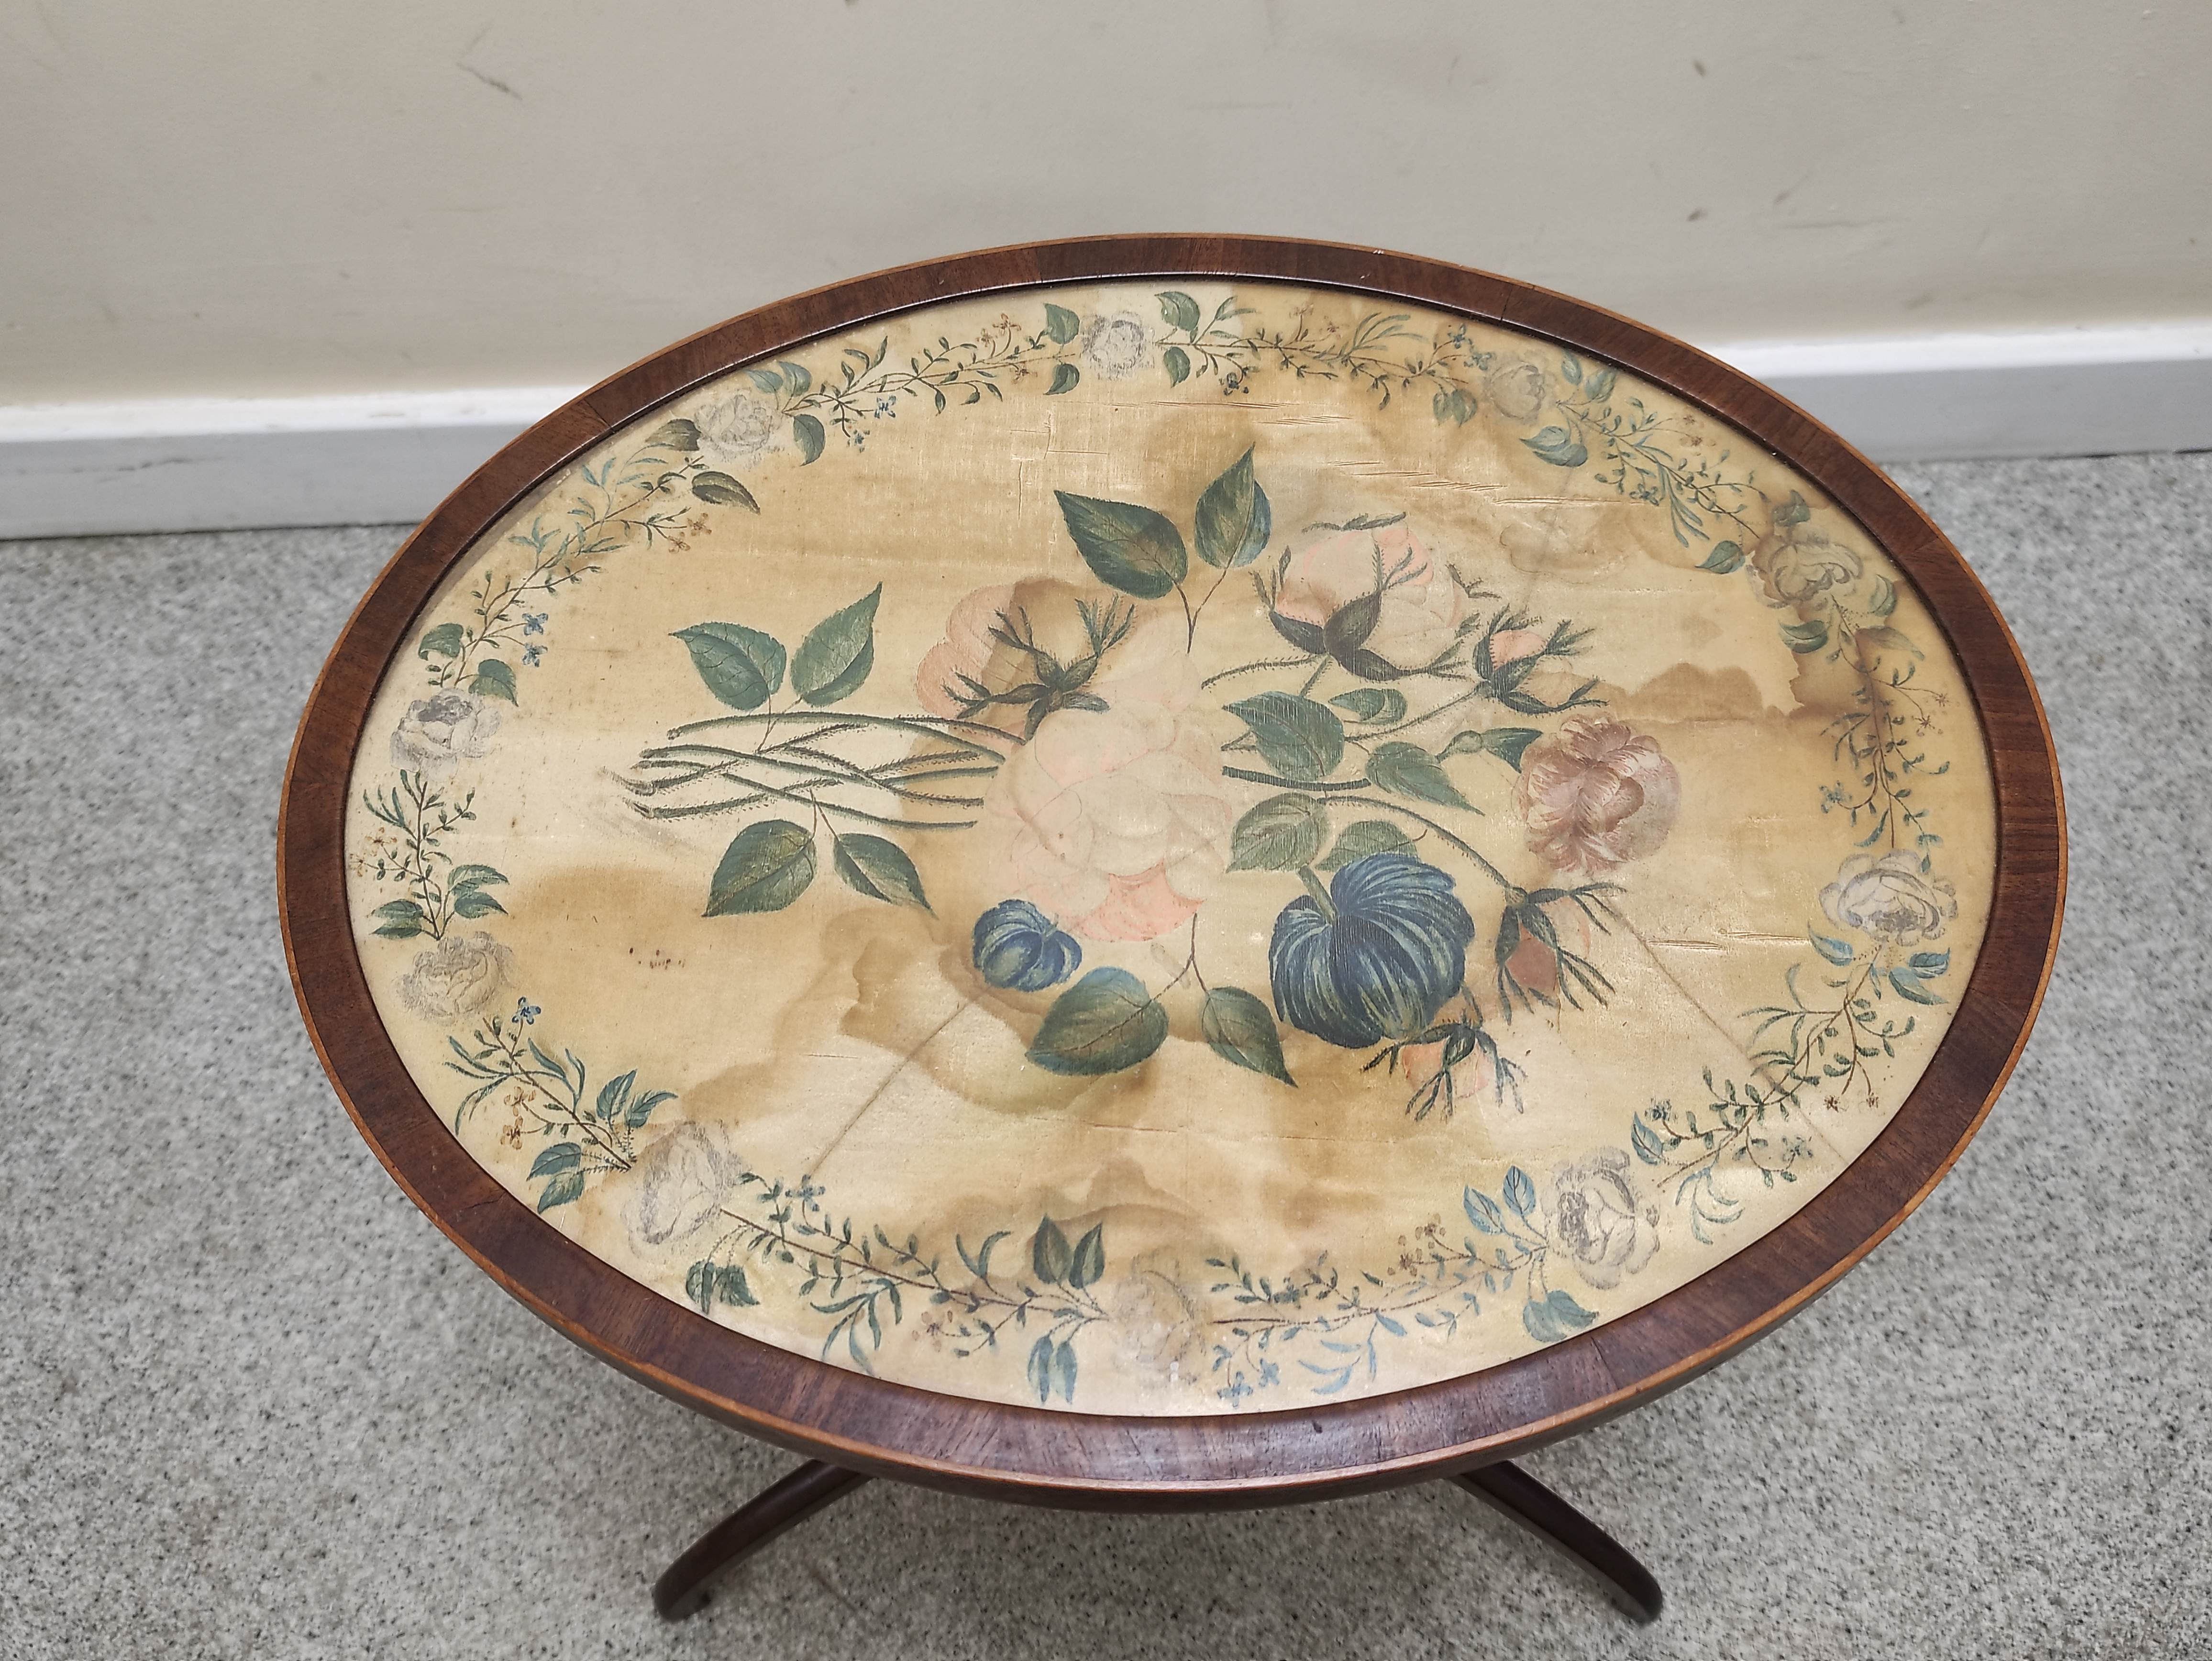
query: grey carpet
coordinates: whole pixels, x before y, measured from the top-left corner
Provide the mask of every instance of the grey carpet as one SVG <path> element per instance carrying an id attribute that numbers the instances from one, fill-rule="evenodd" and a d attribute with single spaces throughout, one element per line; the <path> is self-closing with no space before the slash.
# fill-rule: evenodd
<path id="1" fill-rule="evenodd" d="M 656 1625 L 647 1586 L 691 1534 L 791 1462 L 630 1384 L 534 1322 L 438 1235 L 376 1166 L 324 1082 L 294 1011 L 273 921 L 271 827 L 291 723 L 335 630 L 398 536 L 380 528 L 0 545 L 0 1655 L 1056 1657 L 1556 1655 L 1727 1658 L 2212 1655 L 2212 1143 L 2207 1133 L 2207 828 L 2212 825 L 2212 455 L 1912 467 L 1903 477 L 1990 581 L 2039 672 L 2067 770 L 2075 867 L 2068 934 L 2041 1026 L 1999 1110 L 1931 1202 L 1829 1297 L 1768 1342 L 1665 1401 L 1528 1462 L 1647 1557 L 1672 1599 L 1656 1628 L 1629 1628 L 1573 1574 L 1464 1495 L 1437 1486 L 1284 1512 L 1125 1519 L 1022 1510 L 878 1482 L 774 1548 L 690 1626 Z"/>

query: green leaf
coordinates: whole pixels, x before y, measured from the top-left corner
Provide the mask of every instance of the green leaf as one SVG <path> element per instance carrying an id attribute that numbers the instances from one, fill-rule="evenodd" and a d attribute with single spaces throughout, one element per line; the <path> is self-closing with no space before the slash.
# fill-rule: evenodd
<path id="1" fill-rule="evenodd" d="M 700 500 L 713 505 L 737 505 L 757 514 L 760 511 L 757 502 L 745 486 L 734 478 L 717 471 L 709 470 L 696 474 L 691 482 L 692 493 Z"/>
<path id="2" fill-rule="evenodd" d="M 1395 688 L 1363 687 L 1333 697 L 1328 701 L 1331 705 L 1343 710 L 1364 723 L 1392 723 L 1402 720 L 1408 705 L 1403 693 Z"/>
<path id="3" fill-rule="evenodd" d="M 796 396 L 803 396 L 811 389 L 812 383 L 811 373 L 804 365 L 790 361 L 779 361 L 778 367 L 782 373 L 790 392 Z"/>
<path id="4" fill-rule="evenodd" d="M 1928 977 L 1938 977 L 1947 972 L 1950 958 L 1949 950 L 1936 952 L 1925 952 L 1912 953 L 1909 960 L 1909 966 L 1913 973 Z"/>
<path id="5" fill-rule="evenodd" d="M 1047 1284 L 1057 1285 L 1065 1281 L 1069 1271 L 1073 1254 L 1063 1231 L 1049 1216 L 1042 1219 L 1032 1241 L 1032 1268 L 1038 1278 Z"/>
<path id="6" fill-rule="evenodd" d="M 412 900 L 401 899 L 388 902 L 376 908 L 370 916 L 382 921 L 374 932 L 378 936 L 394 939 L 413 938 L 424 931 L 424 915 L 419 904 Z"/>
<path id="7" fill-rule="evenodd" d="M 504 913 L 504 908 L 495 897 L 477 887 L 456 888 L 451 896 L 455 915 L 464 919 L 473 920 L 492 913 Z"/>
<path id="8" fill-rule="evenodd" d="M 819 459 L 825 448 L 826 436 L 823 424 L 819 419 L 810 414 L 801 413 L 793 417 L 793 436 L 802 457 L 801 465 L 808 465 Z"/>
<path id="9" fill-rule="evenodd" d="M 1388 792 L 1415 800 L 1462 807 L 1471 806 L 1450 780 L 1437 758 L 1416 744 L 1395 740 L 1375 747 L 1364 772 L 1369 782 Z"/>
<path id="10" fill-rule="evenodd" d="M 691 1265 L 687 1273 L 685 1286 L 686 1296 L 704 1313 L 709 1312 L 718 1282 L 718 1268 L 711 1260 L 699 1260 Z"/>
<path id="11" fill-rule="evenodd" d="M 560 1205 L 570 1202 L 580 1197 L 586 1187 L 586 1174 L 580 1171 L 569 1171 L 550 1177 L 541 1190 L 536 1206 L 536 1211 L 542 1214 Z"/>
<path id="12" fill-rule="evenodd" d="M 1820 651 L 1827 644 L 1829 637 L 1828 626 L 1825 620 L 1815 619 L 1781 625 L 1781 632 L 1785 642 L 1795 654 L 1804 655 Z"/>
<path id="13" fill-rule="evenodd" d="M 880 582 L 868 594 L 830 616 L 814 628 L 801 644 L 792 662 L 792 684 L 807 704 L 819 708 L 836 703 L 857 691 L 870 674 L 873 660 L 873 623 L 883 589 Z"/>
<path id="14" fill-rule="evenodd" d="M 1080 330 L 1080 320 L 1077 313 L 1048 301 L 1044 307 L 1046 335 L 1057 344 L 1065 345 L 1074 340 Z"/>
<path id="15" fill-rule="evenodd" d="M 1907 636 L 1895 627 L 1887 624 L 1877 624 L 1856 630 L 1858 637 L 1862 642 L 1870 642 L 1880 649 L 1905 651 L 1917 659 L 1923 655 Z"/>
<path id="16" fill-rule="evenodd" d="M 1572 353 L 1563 356 L 1560 363 L 1560 372 L 1563 377 L 1571 383 L 1579 385 L 1583 379 L 1583 368 L 1579 360 Z"/>
<path id="17" fill-rule="evenodd" d="M 488 659 L 479 663 L 470 683 L 470 691 L 482 697 L 495 697 L 513 703 L 518 703 L 514 672 L 510 666 L 497 659 Z"/>
<path id="18" fill-rule="evenodd" d="M 1265 1004 L 1251 993 L 1235 987 L 1216 986 L 1209 989 L 1201 1011 L 1201 1033 L 1214 1053 L 1232 1063 L 1295 1086 L 1295 1081 L 1286 1070 L 1276 1023 Z"/>
<path id="19" fill-rule="evenodd" d="M 465 863 L 454 867 L 448 876 L 448 887 L 456 890 L 464 887 L 479 887 L 505 885 L 508 879 L 495 868 L 483 864 Z"/>
<path id="20" fill-rule="evenodd" d="M 1046 390 L 1046 396 L 1066 393 L 1079 385 L 1081 378 L 1079 368 L 1074 363 L 1060 362 L 1054 366 L 1051 381 Z"/>
<path id="21" fill-rule="evenodd" d="M 1583 384 L 1585 397 L 1592 403 L 1602 403 L 1607 399 L 1615 383 L 1616 371 L 1610 368 L 1601 368 L 1586 374 Z"/>
<path id="22" fill-rule="evenodd" d="M 721 1267 L 715 1275 L 714 1295 L 723 1303 L 735 1306 L 757 1306 L 759 1301 L 750 1289 L 742 1265 L 729 1264 Z"/>
<path id="23" fill-rule="evenodd" d="M 1518 1165 L 1509 1167 L 1502 1189 L 1507 1205 L 1525 1221 L 1529 1218 L 1536 1202 L 1536 1192 L 1532 1180 Z"/>
<path id="24" fill-rule="evenodd" d="M 707 621 L 675 632 L 674 637 L 684 642 L 696 670 L 711 694 L 725 705 L 741 710 L 755 709 L 776 691 L 781 684 L 786 664 L 785 648 L 770 636 L 739 624 Z"/>
<path id="25" fill-rule="evenodd" d="M 1316 797 L 1298 793 L 1284 793 L 1263 800 L 1243 815 L 1232 832 L 1231 870 L 1291 870 L 1313 862 L 1321 849 L 1328 828 L 1326 806 Z"/>
<path id="26" fill-rule="evenodd" d="M 1893 612 L 1897 602 L 1897 592 L 1894 585 L 1887 576 L 1877 575 L 1871 590 L 1868 605 L 1869 611 L 1875 616 L 1888 616 Z"/>
<path id="27" fill-rule="evenodd" d="M 1201 312 L 1197 303 L 1189 295 L 1178 291 L 1163 291 L 1157 295 L 1164 320 L 1171 328 L 1182 330 L 1194 335 L 1200 324 Z"/>
<path id="28" fill-rule="evenodd" d="M 631 1101 L 624 1116 L 626 1125 L 633 1130 L 642 1128 L 655 1108 L 664 1102 L 674 1099 L 673 1092 L 656 1091 L 639 1096 Z"/>
<path id="29" fill-rule="evenodd" d="M 1504 1232 L 1504 1215 L 1496 1202 L 1468 1185 L 1463 1189 L 1463 1209 L 1472 1225 L 1480 1232 L 1495 1234 Z"/>
<path id="30" fill-rule="evenodd" d="M 1579 466 L 1588 460 L 1588 448 L 1563 426 L 1547 426 L 1533 437 L 1520 441 L 1540 459 L 1553 465 L 1567 468 Z"/>
<path id="31" fill-rule="evenodd" d="M 1739 544 L 1732 539 L 1715 544 L 1708 557 L 1700 564 L 1698 569 L 1726 575 L 1739 569 L 1744 563 L 1745 554 Z"/>
<path id="32" fill-rule="evenodd" d="M 1076 1244 L 1071 1255 L 1067 1274 L 1067 1285 L 1079 1290 L 1097 1282 L 1104 1272 L 1104 1257 L 1103 1244 L 1103 1223 L 1088 1230 Z"/>
<path id="33" fill-rule="evenodd" d="M 1158 599 L 1170 593 L 1188 572 L 1188 558 L 1181 534 L 1165 516 L 1139 505 L 1054 491 L 1070 534 L 1091 571 L 1110 587 L 1143 599 Z"/>
<path id="34" fill-rule="evenodd" d="M 696 425 L 689 419 L 678 417 L 667 420 L 648 437 L 643 447 L 659 449 L 686 454 L 695 452 L 700 447 L 701 438 Z"/>
<path id="35" fill-rule="evenodd" d="M 1281 776 L 1300 782 L 1316 782 L 1335 769 L 1342 757 L 1345 739 L 1341 722 L 1331 709 L 1310 699 L 1281 691 L 1269 691 L 1225 706 L 1249 727 L 1263 757 Z"/>
<path id="36" fill-rule="evenodd" d="M 908 855 L 897 845 L 880 837 L 860 833 L 833 833 L 833 863 L 840 877 L 856 891 L 868 897 L 931 910 L 917 872 Z"/>
<path id="37" fill-rule="evenodd" d="M 1439 754 L 1441 759 L 1464 753 L 1486 753 L 1497 756 L 1518 771 L 1527 748 L 1544 735 L 1540 729 L 1509 727 L 1483 731 L 1468 730 L 1454 734 Z"/>
<path id="38" fill-rule="evenodd" d="M 1632 1121 L 1632 1142 L 1635 1153 L 1640 1161 L 1648 1165 L 1656 1166 L 1663 1162 L 1665 1147 L 1657 1132 L 1639 1115 Z"/>
<path id="39" fill-rule="evenodd" d="M 744 372 L 759 391 L 771 394 L 780 393 L 783 386 L 782 377 L 774 369 L 763 367 L 749 367 Z"/>
<path id="40" fill-rule="evenodd" d="M 1158 1050 L 1168 1034 L 1167 1013 L 1133 975 L 1120 968 L 1103 967 L 1091 970 L 1054 1002 L 1029 1050 L 1028 1059 L 1048 1071 L 1066 1075 L 1106 1074 L 1137 1065 Z"/>
<path id="41" fill-rule="evenodd" d="M 713 875 L 705 916 L 778 911 L 788 906 L 805 891 L 817 873 L 817 854 L 811 832 L 787 820 L 772 819 L 749 825 L 732 840 Z"/>
<path id="42" fill-rule="evenodd" d="M 1036 1391 L 1040 1405 L 1048 1401 L 1053 1382 L 1052 1372 L 1055 1353 L 1054 1341 L 1048 1335 L 1039 1337 L 1030 1352 L 1026 1367 L 1029 1384 Z"/>
<path id="43" fill-rule="evenodd" d="M 1787 504 L 1771 511 L 1771 520 L 1776 526 L 1787 527 L 1809 520 L 1811 510 L 1800 492 L 1793 490 Z"/>
<path id="44" fill-rule="evenodd" d="M 1053 1378 L 1064 1400 L 1072 1403 L 1077 1379 L 1078 1360 L 1071 1343 L 1064 1340 L 1057 1345 L 1053 1360 Z"/>
<path id="45" fill-rule="evenodd" d="M 1532 1299 L 1522 1305 L 1523 1324 L 1530 1335 L 1543 1342 L 1556 1342 L 1595 1322 L 1595 1313 L 1583 1306 L 1564 1290 L 1555 1288 L 1543 1299 Z"/>
<path id="46" fill-rule="evenodd" d="M 556 1173 L 579 1169 L 583 1159 L 580 1145 L 572 1142 L 562 1142 L 544 1148 L 538 1154 L 528 1172 L 528 1179 L 534 1180 Z"/>
<path id="47" fill-rule="evenodd" d="M 1947 1001 L 1926 986 L 1922 977 L 1909 967 L 1896 967 L 1887 971 L 1890 983 L 1898 994 L 1909 1001 L 1923 1005 L 1940 1005 Z"/>
<path id="48" fill-rule="evenodd" d="M 1821 956 L 1830 964 L 1840 966 L 1852 962 L 1856 954 L 1853 947 L 1846 942 L 1811 931 L 1809 939 Z"/>
<path id="49" fill-rule="evenodd" d="M 1252 562 L 1265 548 L 1273 527 L 1269 501 L 1252 474 L 1253 450 L 1249 447 L 1237 461 L 1209 484 L 1200 498 L 1195 512 L 1194 537 L 1198 557 L 1216 569 L 1239 568 Z"/>
<path id="50" fill-rule="evenodd" d="M 1008 1231 L 995 1231 L 987 1237 L 977 1251 L 970 1255 L 959 1235 L 956 1234 L 956 1249 L 969 1271 L 977 1280 L 988 1282 L 989 1279 L 989 1258 L 995 1245 L 1008 1236 Z"/>
<path id="51" fill-rule="evenodd" d="M 1318 862 L 1318 869 L 1331 873 L 1357 860 L 1376 854 L 1389 852 L 1413 853 L 1415 845 L 1398 826 L 1382 819 L 1368 819 L 1355 822 L 1346 828 L 1325 857 Z"/>
<path id="52" fill-rule="evenodd" d="M 1432 400 L 1432 413 L 1439 423 L 1449 420 L 1463 426 L 1477 412 L 1477 404 L 1473 396 L 1462 389 L 1452 388 L 1437 392 Z"/>
<path id="53" fill-rule="evenodd" d="M 447 658 L 458 656 L 462 648 L 465 635 L 463 627 L 459 623 L 448 622 L 427 630 L 418 642 L 417 656 L 426 660 L 434 654 Z"/>
<path id="54" fill-rule="evenodd" d="M 1178 385 L 1189 377 L 1190 363 L 1188 355 L 1181 346 L 1168 346 L 1163 353 L 1163 364 L 1172 385 Z"/>
<path id="55" fill-rule="evenodd" d="M 623 1111 L 635 1079 L 635 1073 L 633 1069 L 607 1081 L 598 1093 L 596 1103 L 598 1116 L 603 1122 L 611 1122 Z"/>

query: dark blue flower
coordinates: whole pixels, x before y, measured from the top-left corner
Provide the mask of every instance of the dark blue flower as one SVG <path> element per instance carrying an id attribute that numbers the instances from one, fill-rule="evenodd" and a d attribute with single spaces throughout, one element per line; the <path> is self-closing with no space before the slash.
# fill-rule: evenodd
<path id="1" fill-rule="evenodd" d="M 1448 873 L 1408 854 L 1381 853 L 1352 861 L 1335 873 L 1325 897 L 1311 879 L 1314 892 L 1289 904 L 1277 918 L 1268 952 L 1277 1013 L 1291 1025 L 1344 1048 L 1362 1048 L 1388 1040 L 1405 1040 L 1421 1031 L 1462 985 L 1474 926 Z"/>
<path id="2" fill-rule="evenodd" d="M 1066 980 L 1081 963 L 1082 952 L 1077 940 L 1058 929 L 1048 916 L 1028 901 L 1009 899 L 994 905 L 978 917 L 974 929 L 972 953 L 975 964 L 989 985 L 1025 992 L 1039 991 Z"/>

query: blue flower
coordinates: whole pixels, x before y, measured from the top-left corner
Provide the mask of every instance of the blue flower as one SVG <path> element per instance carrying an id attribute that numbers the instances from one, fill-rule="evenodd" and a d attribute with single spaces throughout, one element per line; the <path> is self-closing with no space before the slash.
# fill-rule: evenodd
<path id="1" fill-rule="evenodd" d="M 973 934 L 973 961 L 988 985 L 1025 992 L 1039 991 L 1066 980 L 1081 963 L 1081 947 L 1072 936 L 1058 929 L 1048 916 L 1030 902 L 1009 899 L 994 905 L 977 918 Z"/>
<path id="2" fill-rule="evenodd" d="M 523 648 L 523 656 L 526 666 L 535 666 L 540 661 L 546 648 L 542 644 L 526 644 Z"/>
<path id="3" fill-rule="evenodd" d="M 532 1024 L 537 1017 L 542 1013 L 542 1007 L 532 1003 L 526 997 L 519 999 L 514 1018 L 520 1024 Z"/>
<path id="4" fill-rule="evenodd" d="M 1341 1047 L 1357 1049 L 1389 1040 L 1407 1040 L 1425 1029 L 1447 1000 L 1460 989 L 1474 925 L 1447 873 L 1409 854 L 1381 853 L 1352 861 L 1336 872 L 1325 896 L 1316 879 L 1308 879 L 1313 892 L 1286 905 L 1276 922 L 1268 951 L 1277 1013 L 1290 1024 Z"/>
<path id="5" fill-rule="evenodd" d="M 548 614 L 538 613 L 535 614 L 526 614 L 524 619 L 525 633 L 530 635 L 543 634 Z"/>

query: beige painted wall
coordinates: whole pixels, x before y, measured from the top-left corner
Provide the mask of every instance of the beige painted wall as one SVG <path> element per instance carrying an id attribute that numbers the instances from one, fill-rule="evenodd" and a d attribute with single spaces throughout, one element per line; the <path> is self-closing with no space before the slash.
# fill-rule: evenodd
<path id="1" fill-rule="evenodd" d="M 8 0 L 0 8 L 0 402 L 549 384 L 592 379 L 687 332 L 781 295 L 893 263 L 1024 238 L 1137 229 L 1261 229 L 1370 243 L 1479 265 L 1569 290 L 1703 341 L 2122 322 L 2212 313 L 2212 4 L 2082 0 L 1711 0 L 1711 3 L 1350 4 L 854 0 L 632 9 L 574 0 L 211 1 L 161 7 L 117 0 Z"/>

